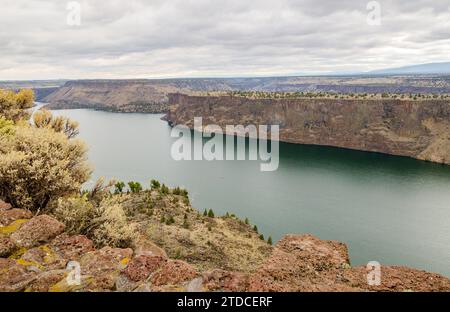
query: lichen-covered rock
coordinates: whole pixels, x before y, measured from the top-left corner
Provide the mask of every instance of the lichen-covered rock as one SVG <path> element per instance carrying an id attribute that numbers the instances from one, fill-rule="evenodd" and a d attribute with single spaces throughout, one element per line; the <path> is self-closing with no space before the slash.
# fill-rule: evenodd
<path id="1" fill-rule="evenodd" d="M 9 225 L 5 226 L 0 226 L 0 236 L 7 237 L 8 237 L 15 232 L 23 225 L 30 220 L 26 219 L 20 219 L 12 222 Z"/>
<path id="2" fill-rule="evenodd" d="M 0 211 L 8 210 L 12 208 L 12 206 L 8 203 L 7 203 L 0 199 Z"/>
<path id="3" fill-rule="evenodd" d="M 0 257 L 7 257 L 13 253 L 13 252 L 16 248 L 15 244 L 8 238 L 6 237 L 0 237 Z"/>
<path id="4" fill-rule="evenodd" d="M 66 265 L 67 261 L 63 258 L 51 248 L 47 245 L 43 245 L 38 247 L 32 248 L 26 251 L 17 261 L 18 261 L 25 265 L 33 266 L 37 267 L 40 271 L 49 270 L 64 269 Z"/>
<path id="5" fill-rule="evenodd" d="M 51 248 L 57 252 L 65 259 L 69 261 L 76 261 L 80 259 L 83 255 L 91 251 L 95 250 L 93 242 L 84 235 L 76 235 L 70 236 L 65 233 L 58 236 L 49 244 Z"/>
<path id="6" fill-rule="evenodd" d="M 18 230 L 11 234 L 11 238 L 14 243 L 19 246 L 28 248 L 37 246 L 43 243 L 47 242 L 63 232 L 65 227 L 62 223 L 51 217 L 47 215 L 41 215 L 36 217 L 35 217 L 21 226 Z"/>
<path id="7" fill-rule="evenodd" d="M 71 282 L 70 284 L 66 276 L 60 280 L 56 283 L 50 286 L 48 290 L 50 292 L 68 292 L 85 291 L 89 290 L 89 287 L 93 280 L 93 278 L 89 276 L 80 276 L 80 284 Z"/>
<path id="8" fill-rule="evenodd" d="M 159 270 L 152 274 L 151 279 L 152 286 L 173 285 L 177 285 L 191 280 L 198 276 L 198 272 L 189 264 L 183 261 L 179 260 L 169 260 L 163 264 Z"/>
<path id="9" fill-rule="evenodd" d="M 29 219 L 33 216 L 31 212 L 27 210 L 14 208 L 15 209 L 1 210 L 0 211 L 0 226 L 6 226 L 10 224 L 12 222 L 21 219 Z"/>
<path id="10" fill-rule="evenodd" d="M 67 276 L 67 271 L 61 269 L 59 270 L 54 270 L 43 272 L 37 275 L 33 281 L 26 287 L 25 292 L 48 292 L 57 284 Z"/>
<path id="11" fill-rule="evenodd" d="M 87 290 L 101 291 L 104 290 L 113 290 L 115 287 L 115 283 L 120 271 L 126 267 L 131 258 L 133 253 L 132 249 L 128 248 L 124 249 L 118 248 L 105 247 L 95 251 L 89 252 L 80 259 L 81 274 L 92 277 Z"/>
<path id="12" fill-rule="evenodd" d="M 0 258 L 0 291 L 6 291 L 11 292 L 24 290 L 36 277 L 36 272 L 28 270 L 26 266 L 22 265 L 14 260 L 12 259 L 8 259 Z"/>

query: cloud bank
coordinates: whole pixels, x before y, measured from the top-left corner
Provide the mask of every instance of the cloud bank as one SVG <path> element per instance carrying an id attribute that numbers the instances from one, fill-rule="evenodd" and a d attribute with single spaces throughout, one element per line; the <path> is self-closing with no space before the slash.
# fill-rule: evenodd
<path id="1" fill-rule="evenodd" d="M 81 25 L 70 26 L 67 22 L 67 15 L 74 12 L 67 9 L 68 1 L 54 0 L 0 0 L 1 9 L 0 30 L 0 80 L 21 79 L 41 79 L 203 77 L 290 75 L 308 73 L 367 71 L 382 68 L 449 60 L 450 42 L 450 2 L 446 0 L 380 0 L 380 26 L 372 26 L 367 23 L 367 1 L 349 0 L 259 0 L 255 1 L 237 0 L 218 1 L 214 0 L 114 0 L 110 1 L 90 0 L 78 1 L 81 9 Z"/>

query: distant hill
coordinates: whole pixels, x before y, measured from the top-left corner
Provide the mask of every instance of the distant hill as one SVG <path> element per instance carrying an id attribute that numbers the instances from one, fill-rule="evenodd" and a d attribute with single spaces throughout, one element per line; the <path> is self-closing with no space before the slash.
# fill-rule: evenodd
<path id="1" fill-rule="evenodd" d="M 398 74 L 446 74 L 450 75 L 450 62 L 444 62 L 440 63 L 431 63 L 415 65 L 394 68 L 377 70 L 369 72 L 369 74 L 385 75 Z"/>

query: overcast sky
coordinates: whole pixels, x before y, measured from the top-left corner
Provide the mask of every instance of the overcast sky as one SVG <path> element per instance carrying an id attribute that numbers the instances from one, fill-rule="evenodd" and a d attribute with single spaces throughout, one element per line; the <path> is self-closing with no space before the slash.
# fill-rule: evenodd
<path id="1" fill-rule="evenodd" d="M 366 71 L 375 69 L 431 62 L 450 61 L 450 0 L 380 0 L 381 16 L 380 25 L 372 25 L 377 14 L 373 6 L 367 9 L 368 1 L 354 0 L 219 0 L 92 0 L 78 1 L 81 9 L 81 24 L 77 26 L 76 9 L 68 9 L 68 0 L 0 0 L 0 80 L 17 79 L 37 79 L 199 77 L 236 76 L 255 76 L 354 71 Z"/>

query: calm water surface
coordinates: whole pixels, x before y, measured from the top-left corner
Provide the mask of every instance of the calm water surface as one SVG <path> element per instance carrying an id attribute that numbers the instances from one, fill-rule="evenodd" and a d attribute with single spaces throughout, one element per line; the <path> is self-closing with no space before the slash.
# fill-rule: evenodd
<path id="1" fill-rule="evenodd" d="M 68 116 L 80 122 L 81 136 L 88 144 L 90 161 L 95 167 L 93 180 L 100 176 L 128 181 L 137 180 L 147 187 L 152 177 L 172 186 L 183 186 L 189 190 L 193 206 L 200 210 L 212 208 L 216 214 L 234 213 L 241 218 L 248 217 L 266 237 L 271 234 L 275 241 L 287 233 L 311 233 L 323 239 L 339 240 L 348 243 L 352 264 L 359 265 L 375 259 L 383 264 L 406 265 L 450 276 L 450 167 L 399 157 L 324 147 L 280 144 L 280 168 L 274 172 L 260 172 L 258 161 L 174 161 L 170 156 L 170 148 L 174 139 L 170 137 L 170 128 L 166 122 L 160 120 L 161 115 L 111 113 L 88 110 L 62 110 L 54 113 Z"/>

